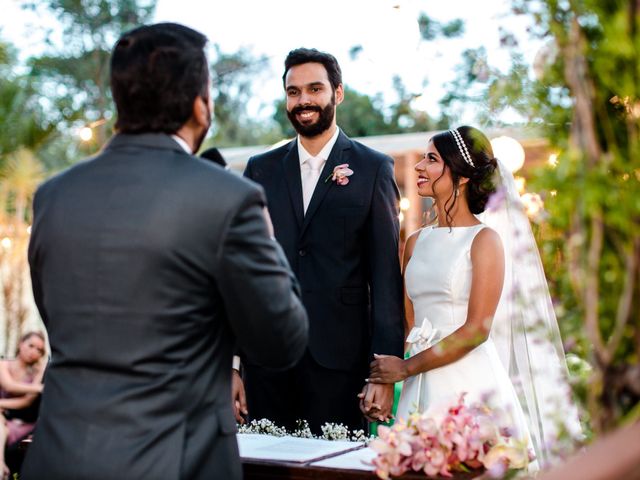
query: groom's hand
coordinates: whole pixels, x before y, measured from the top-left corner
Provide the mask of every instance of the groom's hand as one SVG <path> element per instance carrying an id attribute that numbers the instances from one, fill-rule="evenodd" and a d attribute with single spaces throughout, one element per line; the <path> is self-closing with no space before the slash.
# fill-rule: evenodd
<path id="1" fill-rule="evenodd" d="M 360 409 L 364 416 L 370 421 L 374 421 L 387 422 L 391 417 L 391 413 L 393 405 L 394 395 L 394 385 L 371 384 L 367 384 L 358 396 L 360 399 Z"/>
<path id="2" fill-rule="evenodd" d="M 245 416 L 248 414 L 245 391 L 243 381 L 239 373 L 236 369 L 232 369 L 232 402 L 235 418 L 238 423 L 243 424 L 245 423 Z"/>

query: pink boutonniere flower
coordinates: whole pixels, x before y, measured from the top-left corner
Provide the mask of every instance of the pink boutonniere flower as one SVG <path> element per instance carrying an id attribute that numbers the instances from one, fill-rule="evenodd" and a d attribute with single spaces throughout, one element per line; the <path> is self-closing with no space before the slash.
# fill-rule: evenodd
<path id="1" fill-rule="evenodd" d="M 325 183 L 330 179 L 335 182 L 339 185 L 345 185 L 349 183 L 349 176 L 353 175 L 353 170 L 349 169 L 349 164 L 342 164 L 335 167 L 332 174 L 325 179 Z"/>

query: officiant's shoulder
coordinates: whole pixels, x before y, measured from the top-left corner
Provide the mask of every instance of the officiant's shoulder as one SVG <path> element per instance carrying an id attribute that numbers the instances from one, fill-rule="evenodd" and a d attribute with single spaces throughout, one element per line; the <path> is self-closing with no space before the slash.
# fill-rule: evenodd
<path id="1" fill-rule="evenodd" d="M 223 198 L 228 202 L 233 203 L 244 203 L 248 201 L 258 201 L 259 203 L 266 204 L 264 193 L 264 189 L 259 184 L 232 171 L 224 169 L 210 161 L 194 156 L 193 158 L 195 165 L 192 164 L 192 172 L 188 175 L 190 184 L 194 191 L 205 192 L 205 196 L 210 196 L 209 200 L 214 203 Z"/>
<path id="2" fill-rule="evenodd" d="M 54 190 L 58 188 L 65 188 L 59 186 L 64 184 L 68 181 L 72 181 L 76 174 L 79 174 L 97 158 L 100 154 L 96 154 L 62 170 L 49 177 L 38 186 L 35 195 L 40 196 L 50 190 Z"/>

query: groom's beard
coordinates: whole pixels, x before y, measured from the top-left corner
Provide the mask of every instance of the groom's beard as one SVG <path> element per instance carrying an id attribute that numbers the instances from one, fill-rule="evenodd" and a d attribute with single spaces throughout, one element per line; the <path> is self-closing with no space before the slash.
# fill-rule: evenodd
<path id="1" fill-rule="evenodd" d="M 296 132 L 302 136 L 311 138 L 319 135 L 326 131 L 332 124 L 335 114 L 335 93 L 330 102 L 323 108 L 316 106 L 296 106 L 291 111 L 287 111 L 287 115 Z M 314 123 L 307 125 L 302 124 L 297 120 L 296 115 L 304 111 L 314 111 L 319 112 L 318 120 Z"/>

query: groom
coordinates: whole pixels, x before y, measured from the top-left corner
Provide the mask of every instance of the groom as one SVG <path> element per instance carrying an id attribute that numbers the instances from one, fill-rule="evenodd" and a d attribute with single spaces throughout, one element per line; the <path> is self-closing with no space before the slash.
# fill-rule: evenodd
<path id="1" fill-rule="evenodd" d="M 261 184 L 265 190 L 275 233 L 302 287 L 303 299 L 310 321 L 310 342 L 304 357 L 294 368 L 284 372 L 272 373 L 248 361 L 245 366 L 248 409 L 251 418 L 266 418 L 291 429 L 297 419 L 306 419 L 315 433 L 326 422 L 342 423 L 352 429 L 364 428 L 363 413 L 371 420 L 388 418 L 393 402 L 393 385 L 365 385 L 369 363 L 374 353 L 385 353 L 403 356 L 403 301 L 398 252 L 399 229 L 398 214 L 399 193 L 394 179 L 392 159 L 348 138 L 336 125 L 336 109 L 344 97 L 340 66 L 332 55 L 312 49 L 299 48 L 290 52 L 285 61 L 284 83 L 287 115 L 298 134 L 297 138 L 286 145 L 250 159 L 244 175 Z M 358 395 L 363 393 L 359 408 Z"/>

